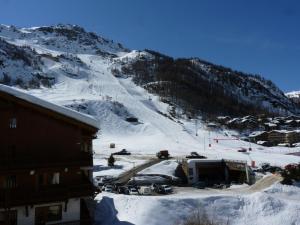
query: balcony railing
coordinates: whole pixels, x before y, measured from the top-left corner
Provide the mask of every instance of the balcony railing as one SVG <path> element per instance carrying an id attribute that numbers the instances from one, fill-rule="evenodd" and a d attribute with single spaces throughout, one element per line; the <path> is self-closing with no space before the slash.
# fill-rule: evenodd
<path id="1" fill-rule="evenodd" d="M 90 220 L 81 220 L 79 221 L 73 221 L 67 222 L 63 222 L 52 224 L 50 225 L 92 225 L 92 221 Z"/>
<path id="2" fill-rule="evenodd" d="M 89 153 L 81 152 L 80 154 L 73 156 L 64 156 L 56 155 L 54 156 L 45 154 L 44 156 L 19 157 L 0 157 L 0 171 L 10 170 L 27 169 L 44 168 L 64 166 L 64 167 L 71 166 L 92 166 L 93 164 L 93 158 L 91 154 Z"/>
<path id="3" fill-rule="evenodd" d="M 0 208 L 7 208 L 15 206 L 30 205 L 38 204 L 56 201 L 66 201 L 71 198 L 75 198 L 93 196 L 95 192 L 94 186 L 90 183 L 82 183 L 84 184 L 68 185 L 55 185 L 43 187 L 38 190 L 31 190 L 23 188 L 5 189 L 0 189 Z"/>

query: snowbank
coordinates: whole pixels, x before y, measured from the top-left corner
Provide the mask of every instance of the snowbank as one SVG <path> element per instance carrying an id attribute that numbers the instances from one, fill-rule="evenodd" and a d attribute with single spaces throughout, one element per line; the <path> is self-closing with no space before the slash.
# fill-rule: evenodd
<path id="1" fill-rule="evenodd" d="M 285 186 L 280 184 L 276 184 L 265 191 L 251 194 L 238 195 L 222 194 L 207 195 L 196 194 L 184 195 L 152 196 L 132 196 L 108 194 L 108 193 L 98 195 L 97 198 L 99 202 L 97 212 L 100 213 L 104 210 L 106 215 L 114 215 L 114 218 L 118 218 L 118 222 L 108 223 L 112 221 L 102 221 L 101 225 L 107 225 L 111 224 L 118 225 L 125 223 L 139 225 L 173 225 L 185 220 L 185 218 L 198 208 L 204 208 L 209 216 L 217 220 L 226 222 L 228 218 L 232 225 L 290 225 L 296 225 L 300 224 L 300 188 L 291 186 Z M 98 218 L 100 218 L 100 214 L 97 214 Z M 119 220 L 127 222 L 119 222 Z"/>

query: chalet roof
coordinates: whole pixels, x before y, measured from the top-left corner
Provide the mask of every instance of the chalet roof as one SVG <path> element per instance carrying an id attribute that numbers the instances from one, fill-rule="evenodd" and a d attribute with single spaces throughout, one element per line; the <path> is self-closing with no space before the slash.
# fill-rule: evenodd
<path id="1" fill-rule="evenodd" d="M 68 108 L 61 106 L 55 104 L 41 99 L 32 95 L 26 93 L 20 90 L 15 88 L 0 84 L 0 92 L 2 92 L 13 96 L 17 98 L 41 107 L 55 112 L 57 113 L 76 120 L 80 122 L 98 129 L 99 127 L 99 122 L 92 116 L 78 112 Z"/>

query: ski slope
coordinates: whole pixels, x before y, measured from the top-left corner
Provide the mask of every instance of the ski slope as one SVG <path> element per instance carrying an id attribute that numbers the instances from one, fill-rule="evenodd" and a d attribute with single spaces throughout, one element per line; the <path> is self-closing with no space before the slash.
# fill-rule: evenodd
<path id="1" fill-rule="evenodd" d="M 220 141 L 217 143 L 213 141 L 214 138 L 225 139 L 230 139 L 233 132 L 221 130 L 215 131 L 211 131 L 202 123 L 198 121 L 197 128 L 197 136 L 195 135 L 196 131 L 196 126 L 194 121 L 171 119 L 167 116 L 169 107 L 167 104 L 160 102 L 158 97 L 150 94 L 144 89 L 134 84 L 130 78 L 117 78 L 111 74 L 110 70 L 112 66 L 112 62 L 99 56 L 84 54 L 78 54 L 78 57 L 87 65 L 89 69 L 85 71 L 86 77 L 79 79 L 75 79 L 64 76 L 60 77 L 59 82 L 50 89 L 45 88 L 39 89 L 29 90 L 29 93 L 57 104 L 76 107 L 82 105 L 86 108 L 83 112 L 93 115 L 99 120 L 101 130 L 98 136 L 94 143 L 94 149 L 96 153 L 103 154 L 110 154 L 109 143 L 115 143 L 118 149 L 125 148 L 136 154 L 153 154 L 162 149 L 168 149 L 173 156 L 182 156 L 187 154 L 192 151 L 196 151 L 211 158 L 220 158 L 246 160 L 250 163 L 253 159 L 258 164 L 266 162 L 279 166 L 283 166 L 290 163 L 296 163 L 300 161 L 298 156 L 284 155 L 288 153 L 300 151 L 300 147 L 291 149 L 282 147 L 267 148 L 239 140 Z M 129 123 L 125 119 L 129 116 L 138 118 L 139 122 L 135 124 Z M 236 151 L 241 148 L 247 148 L 251 147 L 252 152 L 245 154 Z"/>

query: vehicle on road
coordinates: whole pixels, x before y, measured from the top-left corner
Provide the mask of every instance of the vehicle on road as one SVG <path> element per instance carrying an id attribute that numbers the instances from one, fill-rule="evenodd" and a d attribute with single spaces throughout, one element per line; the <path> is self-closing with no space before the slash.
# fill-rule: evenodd
<path id="1" fill-rule="evenodd" d="M 162 150 L 158 152 L 157 151 L 156 156 L 160 159 L 168 159 L 170 155 L 169 154 L 168 150 Z"/>
<path id="2" fill-rule="evenodd" d="M 187 155 L 186 158 L 191 159 L 203 159 L 207 158 L 207 157 L 200 155 L 196 152 L 191 152 L 190 155 Z"/>
<path id="3" fill-rule="evenodd" d="M 118 152 L 112 153 L 112 155 L 130 155 L 132 154 L 125 149 L 122 149 L 122 150 Z"/>

